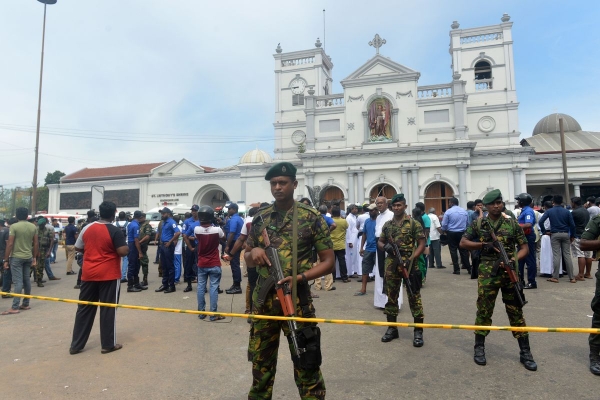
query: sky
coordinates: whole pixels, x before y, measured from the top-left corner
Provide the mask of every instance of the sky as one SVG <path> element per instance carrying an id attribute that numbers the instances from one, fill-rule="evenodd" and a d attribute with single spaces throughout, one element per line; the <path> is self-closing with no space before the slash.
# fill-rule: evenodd
<path id="1" fill-rule="evenodd" d="M 323 8 L 326 12 L 325 50 L 334 63 L 332 93 L 343 92 L 339 82 L 373 56 L 375 51 L 367 44 L 377 32 L 387 41 L 380 54 L 420 72 L 419 86 L 450 82 L 449 29 L 455 19 L 464 28 L 498 24 L 503 13 L 509 13 L 513 26 L 514 56 L 521 137 L 528 137 L 539 119 L 556 111 L 575 117 L 584 130 L 600 131 L 600 115 L 597 98 L 600 94 L 600 36 L 595 32 L 600 13 L 600 3 L 593 1 L 574 3 L 554 1 L 392 1 L 375 4 L 365 1 L 343 0 L 268 1 L 264 0 L 216 2 L 193 0 L 164 1 L 130 0 L 60 0 L 47 9 L 38 182 L 42 185 L 47 172 L 58 170 L 69 173 L 86 168 L 187 159 L 200 165 L 222 167 L 235 164 L 246 151 L 259 148 L 273 154 L 274 91 L 274 52 L 280 42 L 284 52 L 313 48 L 317 36 L 323 41 Z M 43 16 L 44 5 L 35 0 L 1 0 L 0 13 L 0 156 L 5 167 L 0 175 L 0 184 L 6 188 L 32 185 Z"/>

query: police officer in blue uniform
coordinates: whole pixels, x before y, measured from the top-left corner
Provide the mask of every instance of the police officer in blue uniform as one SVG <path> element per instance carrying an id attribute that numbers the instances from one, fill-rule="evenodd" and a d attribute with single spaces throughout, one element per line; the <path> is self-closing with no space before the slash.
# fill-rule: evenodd
<path id="1" fill-rule="evenodd" d="M 139 220 L 142 216 L 142 211 L 136 210 L 133 215 L 133 220 L 127 225 L 127 235 L 129 251 L 128 258 L 127 283 L 128 285 L 127 292 L 140 292 L 148 289 L 147 286 L 141 285 L 139 279 L 140 259 L 143 255 L 139 238 L 139 233 L 140 229 Z"/>
<path id="2" fill-rule="evenodd" d="M 178 226 L 172 217 L 172 212 L 169 208 L 165 207 L 161 210 L 163 225 L 160 240 L 161 244 L 160 251 L 160 257 L 162 261 L 163 275 L 162 284 L 155 292 L 171 293 L 176 291 L 174 279 L 175 279 L 174 256 L 175 247 L 180 233 L 180 231 Z"/>
<path id="3" fill-rule="evenodd" d="M 537 273 L 536 248 L 536 237 L 534 228 L 536 223 L 535 218 L 535 214 L 533 210 L 530 206 L 533 199 L 528 193 L 522 193 L 515 197 L 515 199 L 522 210 L 518 218 L 518 222 L 525 234 L 528 243 L 529 253 L 523 260 L 519 260 L 519 275 L 521 280 L 524 280 L 524 267 L 527 263 L 527 283 L 524 287 L 524 289 L 537 289 L 536 277 Z"/>
<path id="4" fill-rule="evenodd" d="M 184 222 L 183 229 L 183 236 L 186 247 L 184 261 L 184 281 L 187 282 L 187 286 L 184 290 L 184 292 L 192 291 L 192 282 L 197 276 L 197 259 L 196 244 L 197 244 L 194 233 L 195 227 L 199 226 L 200 222 L 198 218 L 199 205 L 192 205 L 191 210 L 192 216 Z"/>

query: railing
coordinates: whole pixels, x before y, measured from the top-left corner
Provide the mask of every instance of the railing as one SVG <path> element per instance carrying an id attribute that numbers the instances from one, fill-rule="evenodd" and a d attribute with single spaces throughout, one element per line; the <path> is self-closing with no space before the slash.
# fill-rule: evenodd
<path id="1" fill-rule="evenodd" d="M 452 97 L 452 86 L 437 86 L 435 87 L 425 87 L 417 88 L 417 99 L 428 99 L 437 98 Z"/>
<path id="2" fill-rule="evenodd" d="M 339 95 L 334 95 L 318 96 L 315 98 L 316 102 L 316 108 L 339 107 L 344 106 L 344 94 L 337 94 Z"/>
<path id="3" fill-rule="evenodd" d="M 503 37 L 502 33 L 493 33 L 491 34 L 484 34 L 471 36 L 463 37 L 460 38 L 460 43 L 463 44 L 481 43 L 482 42 L 497 40 L 501 40 Z"/>
<path id="4" fill-rule="evenodd" d="M 476 80 L 475 83 L 475 90 L 478 91 L 483 91 L 492 89 L 493 85 L 493 79 L 484 79 L 482 80 Z"/>
<path id="5" fill-rule="evenodd" d="M 301 65 L 306 64 L 310 64 L 314 63 L 314 57 L 306 57 L 302 58 L 287 60 L 282 60 L 281 63 L 282 67 L 293 66 Z"/>

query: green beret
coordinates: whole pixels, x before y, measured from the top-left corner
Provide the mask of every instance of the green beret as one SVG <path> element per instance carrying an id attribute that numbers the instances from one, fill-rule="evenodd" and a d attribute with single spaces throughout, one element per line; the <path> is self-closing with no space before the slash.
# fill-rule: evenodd
<path id="1" fill-rule="evenodd" d="M 486 194 L 483 198 L 482 201 L 484 205 L 490 204 L 492 203 L 499 198 L 503 198 L 500 190 L 498 189 L 494 189 Z"/>
<path id="2" fill-rule="evenodd" d="M 274 177 L 283 176 L 295 177 L 297 170 L 291 163 L 287 162 L 281 162 L 272 166 L 268 171 L 265 176 L 265 180 L 269 180 Z"/>
<path id="3" fill-rule="evenodd" d="M 399 194 L 394 195 L 391 201 L 392 205 L 393 204 L 400 201 L 404 201 L 405 203 L 405 198 L 403 193 L 399 193 Z"/>

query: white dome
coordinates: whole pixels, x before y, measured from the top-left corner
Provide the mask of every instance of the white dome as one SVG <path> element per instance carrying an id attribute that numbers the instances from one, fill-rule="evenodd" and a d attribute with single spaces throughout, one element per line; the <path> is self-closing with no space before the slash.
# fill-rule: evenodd
<path id="1" fill-rule="evenodd" d="M 240 159 L 239 164 L 253 164 L 272 163 L 272 157 L 266 152 L 262 150 L 256 149 L 246 152 Z"/>

